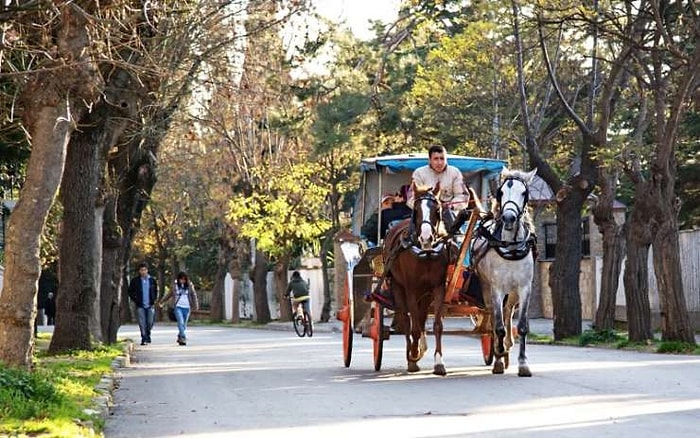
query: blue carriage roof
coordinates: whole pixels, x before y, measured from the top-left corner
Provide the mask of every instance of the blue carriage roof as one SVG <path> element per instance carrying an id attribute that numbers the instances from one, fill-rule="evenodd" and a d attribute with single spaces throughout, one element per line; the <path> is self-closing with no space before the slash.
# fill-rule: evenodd
<path id="1" fill-rule="evenodd" d="M 410 154 L 383 156 L 362 159 L 360 165 L 361 172 L 371 172 L 386 169 L 391 172 L 397 173 L 407 171 L 412 171 L 428 163 L 428 153 L 410 153 Z M 447 158 L 448 164 L 457 168 L 463 173 L 483 172 L 488 176 L 499 174 L 506 165 L 506 161 L 500 160 L 447 154 Z"/>

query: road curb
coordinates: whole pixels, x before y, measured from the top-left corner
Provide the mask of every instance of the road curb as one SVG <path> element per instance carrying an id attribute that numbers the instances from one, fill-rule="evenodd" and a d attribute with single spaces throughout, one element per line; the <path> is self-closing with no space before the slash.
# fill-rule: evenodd
<path id="1" fill-rule="evenodd" d="M 110 409 L 113 407 L 113 396 L 114 390 L 118 388 L 121 377 L 119 370 L 130 366 L 134 345 L 132 341 L 127 341 L 123 350 L 123 354 L 118 356 L 111 362 L 110 366 L 112 370 L 109 374 L 104 375 L 94 389 L 97 394 L 92 400 L 92 407 L 85 409 L 86 413 L 101 419 L 104 424 L 109 416 Z"/>

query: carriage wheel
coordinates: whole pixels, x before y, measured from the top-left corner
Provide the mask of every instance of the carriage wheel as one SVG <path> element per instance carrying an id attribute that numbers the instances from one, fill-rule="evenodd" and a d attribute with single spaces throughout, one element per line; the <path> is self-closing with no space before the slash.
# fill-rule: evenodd
<path id="1" fill-rule="evenodd" d="M 347 278 L 344 287 L 344 296 L 343 307 L 337 311 L 337 318 L 342 321 L 342 343 L 344 364 L 346 368 L 350 366 L 351 362 L 352 354 L 353 339 L 352 314 L 353 310 L 350 304 L 350 295 Z"/>
<path id="2" fill-rule="evenodd" d="M 305 332 L 304 321 L 302 317 L 298 316 L 295 314 L 293 317 L 293 324 L 296 334 L 300 337 L 304 337 L 306 333 Z"/>
<path id="3" fill-rule="evenodd" d="M 382 362 L 383 350 L 384 335 L 383 312 L 383 306 L 379 303 L 375 301 L 372 307 L 372 318 L 370 332 L 370 336 L 373 341 L 373 351 L 374 367 L 375 371 L 380 371 Z"/>
<path id="4" fill-rule="evenodd" d="M 483 357 L 485 365 L 489 366 L 493 363 L 494 357 L 494 346 L 493 337 L 488 334 L 482 334 L 481 337 L 481 344 Z"/>

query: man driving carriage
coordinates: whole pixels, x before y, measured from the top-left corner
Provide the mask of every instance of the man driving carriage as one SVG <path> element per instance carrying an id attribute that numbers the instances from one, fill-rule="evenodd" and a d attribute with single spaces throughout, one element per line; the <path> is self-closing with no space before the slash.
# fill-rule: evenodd
<path id="1" fill-rule="evenodd" d="M 442 220 L 444 228 L 442 232 L 451 235 L 458 230 L 469 216 L 467 208 L 469 206 L 470 192 L 465 185 L 462 174 L 459 169 L 448 164 L 445 147 L 439 145 L 431 145 L 428 151 L 428 164 L 418 168 L 412 173 L 412 186 L 417 187 L 436 187 L 439 183 L 440 189 L 439 199 L 442 204 Z M 379 291 L 371 294 L 367 299 L 377 299 L 389 307 L 393 308 L 393 295 L 391 291 L 391 274 L 390 269 L 384 274 L 385 279 Z M 411 190 L 408 194 L 406 204 L 413 211 L 415 191 Z"/>
<path id="2" fill-rule="evenodd" d="M 440 186 L 440 200 L 443 206 L 443 220 L 446 232 L 452 234 L 455 230 L 455 225 L 463 223 L 467 216 L 466 209 L 469 203 L 470 196 L 469 191 L 464 183 L 462 173 L 455 167 L 448 164 L 445 147 L 438 145 L 432 145 L 428 151 L 429 163 L 415 170 L 412 175 L 412 182 L 417 186 L 435 187 L 439 182 Z M 410 191 L 406 204 L 413 210 L 414 198 L 414 192 Z"/>

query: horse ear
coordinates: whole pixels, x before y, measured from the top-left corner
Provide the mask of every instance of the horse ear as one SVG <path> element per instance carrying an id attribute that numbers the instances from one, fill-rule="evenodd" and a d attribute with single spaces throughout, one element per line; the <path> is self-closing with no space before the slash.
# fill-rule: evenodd
<path id="1" fill-rule="evenodd" d="M 526 176 L 526 180 L 528 184 L 531 182 L 536 174 L 538 169 L 536 168 L 534 168 L 534 169 L 527 173 Z"/>
<path id="2" fill-rule="evenodd" d="M 440 182 L 438 181 L 432 191 L 433 193 L 433 194 L 437 195 L 440 191 Z"/>

